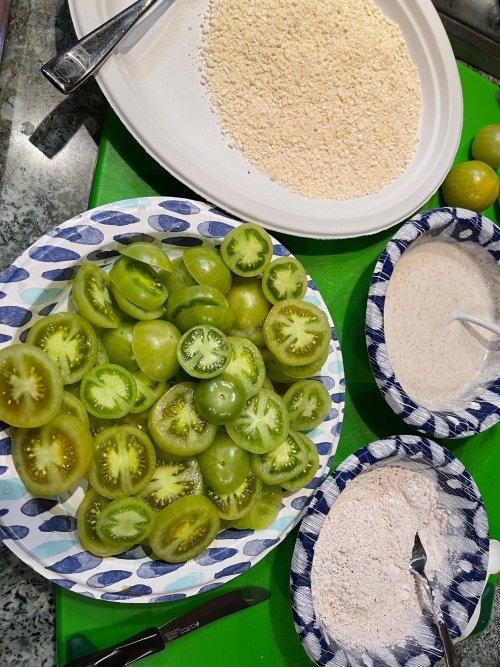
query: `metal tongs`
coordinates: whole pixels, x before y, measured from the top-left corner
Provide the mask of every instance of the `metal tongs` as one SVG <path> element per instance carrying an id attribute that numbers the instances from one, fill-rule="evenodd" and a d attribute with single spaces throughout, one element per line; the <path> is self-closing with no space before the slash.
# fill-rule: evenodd
<path id="1" fill-rule="evenodd" d="M 443 644 L 445 661 L 448 667 L 460 667 L 460 663 L 447 628 L 440 610 L 436 607 L 432 590 L 430 583 L 425 573 L 425 567 L 427 560 L 427 556 L 417 531 L 416 534 L 409 567 L 411 571 L 421 583 L 428 597 L 433 617 L 438 629 L 439 635 Z"/>

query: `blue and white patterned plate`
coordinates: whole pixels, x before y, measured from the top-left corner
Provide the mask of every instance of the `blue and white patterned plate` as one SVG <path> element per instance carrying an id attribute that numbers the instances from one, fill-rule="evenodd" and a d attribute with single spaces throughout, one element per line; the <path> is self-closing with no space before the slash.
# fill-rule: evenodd
<path id="1" fill-rule="evenodd" d="M 374 271 L 369 292 L 366 316 L 366 341 L 370 363 L 377 385 L 394 412 L 419 432 L 440 438 L 462 438 L 485 430 L 500 421 L 500 377 L 481 388 L 476 398 L 454 412 L 432 411 L 414 402 L 406 393 L 396 378 L 388 357 L 384 329 L 384 305 L 389 282 L 398 260 L 413 242 L 425 234 L 462 241 L 477 243 L 490 253 L 496 263 L 500 265 L 500 229 L 487 218 L 467 210 L 444 207 L 420 213 L 404 224 L 388 243 L 378 260 Z"/>
<path id="2" fill-rule="evenodd" d="M 344 403 L 344 379 L 341 351 L 331 318 L 332 338 L 329 357 L 318 377 L 325 383 L 333 399 L 332 409 L 322 425 L 310 434 L 320 453 L 320 465 L 315 479 L 303 490 L 286 496 L 277 520 L 267 529 L 259 532 L 227 530 L 221 532 L 213 544 L 195 559 L 183 564 L 170 564 L 151 560 L 142 548 L 138 547 L 120 556 L 102 559 L 83 551 L 77 539 L 75 513 L 84 493 L 83 484 L 61 498 L 33 498 L 18 478 L 11 459 L 9 429 L 0 423 L 0 536 L 12 551 L 35 570 L 50 580 L 75 592 L 105 600 L 128 602 L 164 601 L 193 595 L 220 585 L 248 569 L 277 545 L 300 520 L 311 496 L 326 474 L 336 449 L 342 424 Z M 204 203 L 180 199 L 155 197 L 121 201 L 86 212 L 62 224 L 28 248 L 0 277 L 0 348 L 25 339 L 28 330 L 41 316 L 66 308 L 72 279 L 79 264 L 88 260 L 105 267 L 117 256 L 119 247 L 137 240 L 160 243 L 171 257 L 178 256 L 185 247 L 206 243 L 218 244 L 224 235 L 240 223 L 223 212 Z M 311 280 L 305 298 L 329 312 Z M 289 255 L 287 249 L 273 239 L 274 256 Z"/>
<path id="3" fill-rule="evenodd" d="M 402 435 L 376 441 L 360 449 L 346 459 L 320 487 L 311 502 L 300 527 L 292 560 L 291 581 L 292 612 L 297 633 L 311 659 L 320 667 L 396 667 L 403 665 L 410 667 L 429 667 L 443 657 L 442 648 L 436 628 L 423 616 L 417 627 L 415 638 L 409 638 L 401 645 L 368 652 L 347 648 L 327 639 L 316 620 L 311 591 L 311 568 L 316 540 L 333 503 L 349 482 L 372 466 L 393 465 L 419 470 L 435 476 L 439 490 L 438 498 L 441 506 L 449 509 L 451 517 L 446 527 L 453 549 L 450 553 L 449 560 L 437 574 L 433 584 L 435 595 L 452 638 L 462 637 L 480 600 L 487 576 L 489 545 L 488 520 L 478 488 L 462 464 L 447 450 L 432 441 L 416 436 Z M 456 573 L 451 578 L 449 571 Z"/>

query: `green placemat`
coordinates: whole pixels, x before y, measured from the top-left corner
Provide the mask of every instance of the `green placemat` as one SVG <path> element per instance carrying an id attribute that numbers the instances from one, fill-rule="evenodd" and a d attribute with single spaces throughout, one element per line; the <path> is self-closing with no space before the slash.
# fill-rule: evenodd
<path id="1" fill-rule="evenodd" d="M 245 584 L 263 585 L 271 589 L 272 599 L 249 610 L 226 618 L 174 642 L 161 654 L 144 659 L 140 664 L 149 667 L 164 665 L 171 667 L 308 667 L 312 664 L 306 655 L 294 631 L 289 600 L 289 571 L 296 531 L 254 567 L 217 591 L 182 601 L 149 605 L 108 603 L 77 595 L 57 586 L 56 593 L 56 628 L 59 665 L 66 663 L 66 642 L 73 634 L 82 632 L 100 649 L 151 625 L 159 625 L 215 594 Z M 345 416 L 341 438 L 334 462 L 335 466 L 350 453 L 376 439 L 393 434 L 410 432 L 408 427 L 392 412 L 381 395 L 372 376 L 365 347 L 364 324 L 368 287 L 376 260 L 394 231 L 395 227 L 373 236 L 339 241 L 320 241 L 275 234 L 302 262 L 321 292 L 334 320 L 342 347 L 347 382 Z M 175 179 L 147 155 L 110 109 L 105 120 L 89 207 L 129 198 L 156 195 L 200 198 Z M 497 480 L 500 467 L 500 425 L 469 439 L 442 443 L 461 459 L 474 477 L 483 496 L 490 522 L 491 536 L 500 540 L 500 486 Z M 464 99 L 464 121 L 462 139 L 456 162 L 469 159 L 470 144 L 475 133 L 482 125 L 499 122 L 498 88 L 464 66 L 459 65 Z M 484 214 L 500 224 L 500 212 L 496 204 Z M 442 205 L 435 194 L 421 209 Z"/>

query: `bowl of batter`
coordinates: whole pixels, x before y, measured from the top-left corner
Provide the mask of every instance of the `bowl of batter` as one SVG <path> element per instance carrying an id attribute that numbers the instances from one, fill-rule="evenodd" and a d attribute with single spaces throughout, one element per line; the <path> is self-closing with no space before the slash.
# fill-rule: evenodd
<path id="1" fill-rule="evenodd" d="M 420 213 L 404 224 L 389 242 L 377 262 L 369 291 L 366 318 L 366 339 L 370 363 L 378 386 L 391 408 L 408 424 L 420 432 L 442 438 L 457 438 L 469 436 L 489 428 L 500 420 L 500 338 L 479 326 L 455 319 L 458 310 L 492 322 L 500 318 L 500 229 L 484 216 L 463 209 L 439 208 Z"/>

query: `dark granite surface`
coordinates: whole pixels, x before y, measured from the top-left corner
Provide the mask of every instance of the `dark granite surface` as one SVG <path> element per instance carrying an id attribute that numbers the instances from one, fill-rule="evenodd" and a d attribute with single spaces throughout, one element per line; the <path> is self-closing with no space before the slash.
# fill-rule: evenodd
<path id="1" fill-rule="evenodd" d="M 75 38 L 67 6 L 63 0 L 14 0 L 0 73 L 0 273 L 30 244 L 49 229 L 86 209 L 89 195 L 105 101 L 95 82 L 91 81 L 70 97 L 65 97 L 53 88 L 40 73 L 40 66 Z M 0 667 L 50 667 L 55 665 L 54 599 L 50 585 L 0 543 Z M 459 649 L 463 667 L 500 667 L 500 610 L 497 602 L 490 628 L 478 638 L 464 642 Z"/>

